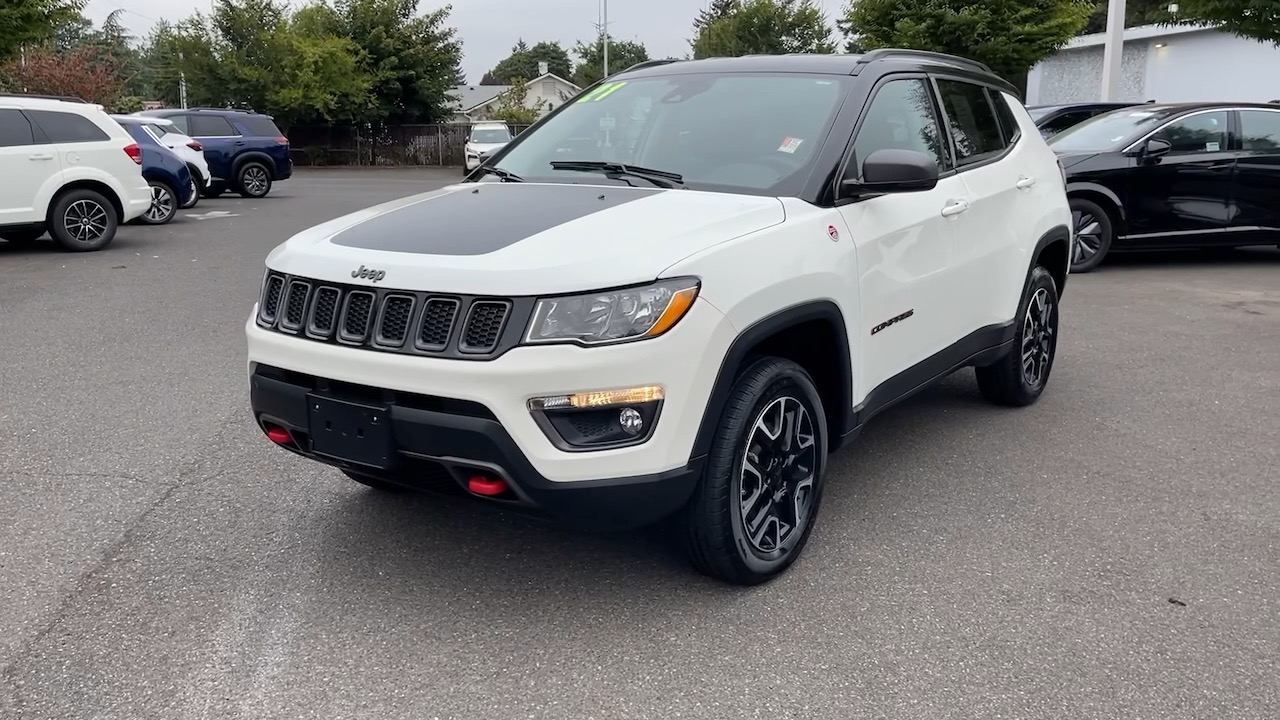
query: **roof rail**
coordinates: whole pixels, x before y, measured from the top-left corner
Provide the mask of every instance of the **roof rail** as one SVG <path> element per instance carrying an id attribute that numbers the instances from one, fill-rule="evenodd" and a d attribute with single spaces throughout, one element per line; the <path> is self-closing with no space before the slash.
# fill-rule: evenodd
<path id="1" fill-rule="evenodd" d="M 230 106 L 224 107 L 213 107 L 198 106 L 194 107 L 189 107 L 184 109 L 191 111 L 235 111 L 256 114 L 256 111 L 249 107 L 234 107 Z"/>
<path id="2" fill-rule="evenodd" d="M 88 101 L 75 96 L 67 96 L 29 93 L 7 92 L 0 92 L 0 97 L 30 98 L 37 99 L 45 99 L 88 104 Z"/>
<path id="3" fill-rule="evenodd" d="M 928 59 L 945 63 L 966 66 L 987 73 L 992 73 L 991 68 L 983 63 L 963 57 L 948 54 L 929 51 L 899 48 L 881 48 L 864 53 L 858 60 L 859 65 L 893 57 Z"/>
<path id="4" fill-rule="evenodd" d="M 618 72 L 628 72 L 634 70 L 649 68 L 679 62 L 680 60 L 673 58 L 655 59 L 642 61 Z"/>

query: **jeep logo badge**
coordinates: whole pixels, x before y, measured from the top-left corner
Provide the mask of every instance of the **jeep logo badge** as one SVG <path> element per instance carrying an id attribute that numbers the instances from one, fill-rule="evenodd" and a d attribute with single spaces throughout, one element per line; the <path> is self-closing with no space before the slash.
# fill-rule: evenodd
<path id="1" fill-rule="evenodd" d="M 369 269 L 361 264 L 360 268 L 352 272 L 351 277 L 359 279 L 370 279 L 374 284 L 385 278 L 385 271 Z"/>

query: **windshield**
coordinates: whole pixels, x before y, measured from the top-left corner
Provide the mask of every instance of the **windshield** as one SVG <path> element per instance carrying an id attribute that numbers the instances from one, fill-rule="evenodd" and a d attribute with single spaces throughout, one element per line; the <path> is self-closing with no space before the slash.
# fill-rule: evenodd
<path id="1" fill-rule="evenodd" d="M 1044 107 L 1042 108 L 1029 108 L 1027 109 L 1033 121 L 1038 121 L 1055 109 L 1051 107 Z"/>
<path id="2" fill-rule="evenodd" d="M 503 128 L 485 128 L 481 129 L 476 129 L 472 132 L 471 139 L 473 143 L 489 144 L 500 143 L 504 143 L 510 140 L 510 135 L 507 129 Z"/>
<path id="3" fill-rule="evenodd" d="M 552 169 L 552 162 L 573 161 L 618 163 L 679 174 L 689 188 L 771 195 L 796 194 L 841 103 L 849 77 L 794 74 L 688 74 L 606 82 L 578 98 L 544 124 L 510 144 L 497 165 L 530 181 L 577 183 L 644 183 L 624 174 L 610 177 L 587 169 Z"/>
<path id="4" fill-rule="evenodd" d="M 1155 128 L 1169 116 L 1168 111 L 1153 111 L 1149 109 L 1125 109 L 1102 114 L 1071 127 L 1052 137 L 1048 142 L 1051 148 L 1060 153 L 1092 153 L 1119 150 L 1142 134 Z"/>

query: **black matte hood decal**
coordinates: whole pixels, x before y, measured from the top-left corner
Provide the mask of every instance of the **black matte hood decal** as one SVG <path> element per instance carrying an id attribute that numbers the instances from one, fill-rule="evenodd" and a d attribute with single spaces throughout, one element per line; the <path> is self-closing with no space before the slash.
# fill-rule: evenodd
<path id="1" fill-rule="evenodd" d="M 497 251 L 562 224 L 664 191 L 659 189 L 562 184 L 474 183 L 467 187 L 394 209 L 341 231 L 329 239 L 332 244 L 368 250 L 437 255 L 481 255 Z"/>

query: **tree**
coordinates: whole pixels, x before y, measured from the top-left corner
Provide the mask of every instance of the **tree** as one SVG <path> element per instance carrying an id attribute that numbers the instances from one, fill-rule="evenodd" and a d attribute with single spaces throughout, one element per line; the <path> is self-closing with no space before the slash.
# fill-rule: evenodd
<path id="1" fill-rule="evenodd" d="M 514 85 L 517 78 L 531 79 L 541 75 L 538 71 L 540 62 L 547 62 L 548 72 L 567 79 L 572 73 L 571 62 L 568 54 L 558 42 L 541 42 L 529 47 L 522 38 L 513 46 L 511 54 L 496 65 L 486 76 L 499 82 L 489 84 L 499 84 Z"/>
<path id="2" fill-rule="evenodd" d="M 694 21 L 693 28 L 695 37 L 706 27 L 715 21 L 726 18 L 739 10 L 741 6 L 741 0 L 713 0 L 708 7 L 700 11 Z"/>
<path id="3" fill-rule="evenodd" d="M 506 84 L 496 77 L 492 71 L 488 71 L 483 75 L 479 84 L 482 86 L 497 86 Z"/>
<path id="4" fill-rule="evenodd" d="M 530 125 L 537 121 L 542 114 L 542 108 L 539 103 L 529 106 L 527 98 L 527 81 L 518 77 L 512 79 L 512 87 L 501 95 L 498 104 L 490 114 L 494 118 L 514 125 Z"/>
<path id="5" fill-rule="evenodd" d="M 580 60 L 572 75 L 572 81 L 580 87 L 586 87 L 603 78 L 603 39 L 590 43 L 579 41 L 575 47 L 574 52 Z M 647 50 L 642 43 L 610 40 L 609 47 L 609 66 L 610 72 L 620 71 L 638 63 L 649 60 Z"/>
<path id="6" fill-rule="evenodd" d="M 72 96 L 113 108 L 121 97 L 124 83 L 119 68 L 103 60 L 91 46 L 81 46 L 68 51 L 60 51 L 52 42 L 30 47 L 25 52 L 25 60 L 11 59 L 0 70 L 17 90 L 33 93 Z"/>
<path id="7" fill-rule="evenodd" d="M 1222 30 L 1238 36 L 1280 46 L 1280 4 L 1273 0 L 1178 0 L 1179 9 L 1176 15 L 1176 24 L 1204 24 L 1217 26 Z"/>
<path id="8" fill-rule="evenodd" d="M 725 16 L 713 20 L 701 28 L 692 43 L 695 58 L 738 56 L 750 54 L 833 53 L 836 49 L 831 40 L 832 28 L 820 8 L 811 0 L 746 0 Z"/>
<path id="9" fill-rule="evenodd" d="M 900 47 L 949 53 L 983 62 L 1000 75 L 1016 77 L 1061 48 L 1085 25 L 1094 8 L 1094 0 L 855 0 L 847 10 L 842 28 L 864 50 L 885 47 Z"/>
<path id="10" fill-rule="evenodd" d="M 0 62 L 19 56 L 24 46 L 39 45 L 53 37 L 59 27 L 80 18 L 86 0 L 4 0 L 0 5 Z"/>
<path id="11" fill-rule="evenodd" d="M 1150 24 L 1168 23 L 1172 21 L 1172 17 L 1168 10 L 1169 0 L 1126 0 L 1126 27 L 1131 27 Z M 1106 28 L 1108 4 L 1105 0 L 1096 3 L 1093 13 L 1084 27 L 1077 34 L 1087 34 L 1104 32 Z"/>

